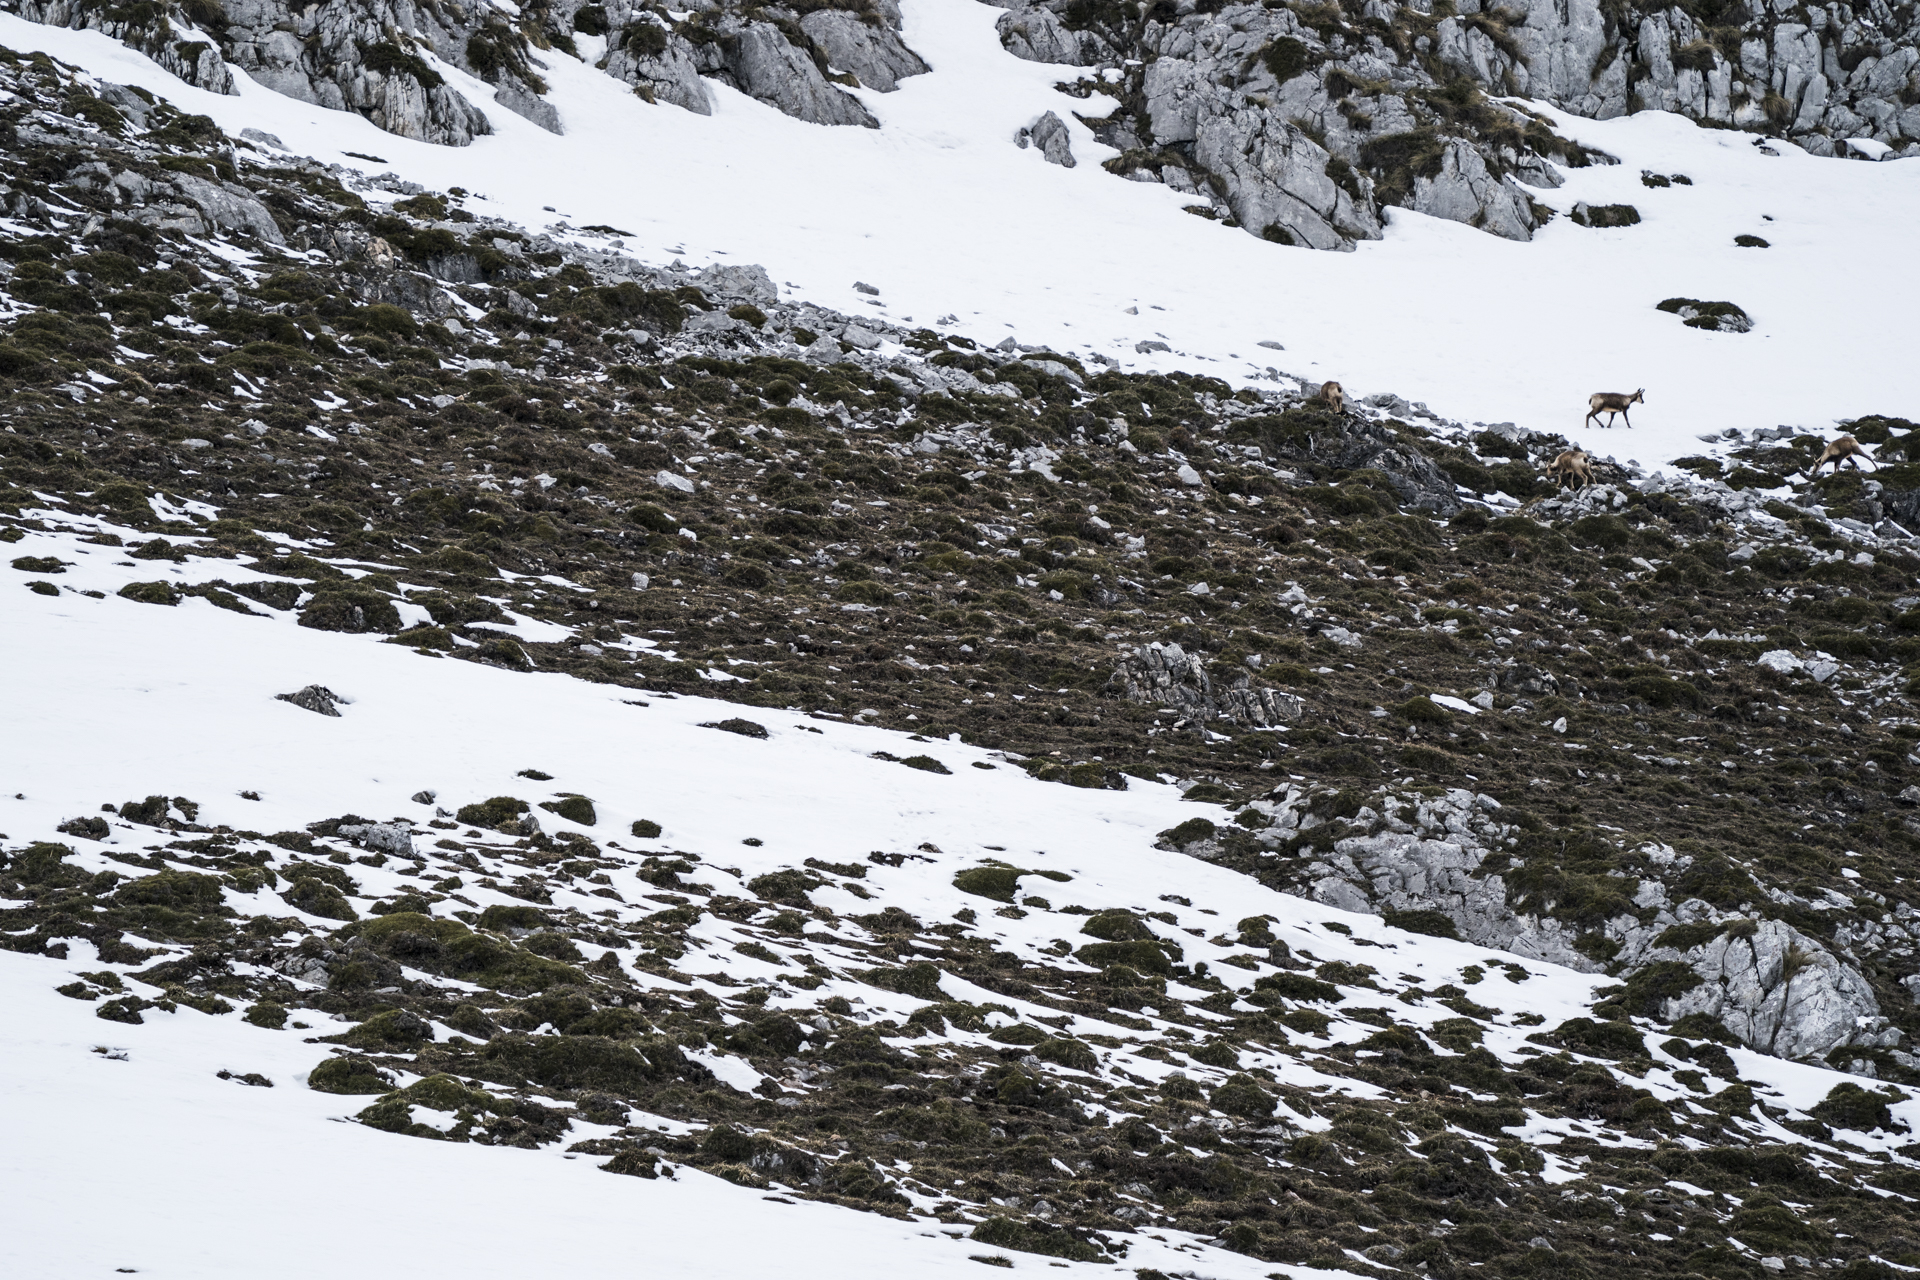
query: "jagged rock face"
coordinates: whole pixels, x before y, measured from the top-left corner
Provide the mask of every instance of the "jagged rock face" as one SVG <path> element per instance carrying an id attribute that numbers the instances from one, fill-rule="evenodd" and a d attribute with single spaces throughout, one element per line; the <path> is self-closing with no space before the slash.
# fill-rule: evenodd
<path id="1" fill-rule="evenodd" d="M 1597 119 L 1652 108 L 1716 124 L 1788 134 L 1814 154 L 1835 155 L 1838 140 L 1869 137 L 1904 154 L 1920 154 L 1920 24 L 1883 4 L 1802 11 L 1735 7 L 1707 22 L 1679 10 L 1605 9 L 1593 0 L 1531 0 L 1509 7 L 1462 0 L 1453 16 L 1437 17 L 1427 7 L 1368 7 L 1365 22 L 1330 9 L 1233 5 L 1208 13 L 1152 8 L 1137 20 L 1059 0 L 1013 5 L 996 23 L 1005 49 L 1023 59 L 1101 69 L 1102 81 L 1082 80 L 1082 89 L 1119 98 L 1111 116 L 1089 120 L 1103 140 L 1127 153 L 1108 166 L 1132 180 L 1165 182 L 1184 192 L 1213 192 L 1214 207 L 1249 232 L 1287 243 L 1342 250 L 1380 233 L 1379 205 L 1398 205 L 1523 241 L 1542 220 L 1523 188 L 1561 185 L 1555 163 L 1609 162 L 1551 136 L 1538 121 L 1479 95 L 1533 97 Z"/>
<path id="2" fill-rule="evenodd" d="M 1109 689 L 1137 702 L 1172 708 L 1198 719 L 1222 719 L 1250 727 L 1269 727 L 1298 721 L 1305 705 L 1300 698 L 1277 690 L 1252 684 L 1249 676 L 1241 672 L 1222 685 L 1216 685 L 1202 661 L 1186 653 L 1178 644 L 1166 643 L 1143 646 L 1124 656 L 1109 681 Z"/>
<path id="3" fill-rule="evenodd" d="M 1863 975 L 1825 945 L 1782 921 L 1724 917 L 1698 898 L 1672 904 L 1661 880 L 1642 879 L 1634 904 L 1642 914 L 1620 914 L 1598 929 L 1613 951 L 1612 970 L 1627 978 L 1651 965 L 1678 961 L 1693 971 L 1698 984 L 1660 1002 L 1659 1015 L 1669 1021 L 1697 1013 L 1719 1018 L 1743 1043 L 1755 1050 L 1793 1059 L 1821 1058 L 1842 1045 L 1890 1046 L 1899 1036 L 1887 1030 L 1872 988 Z M 1299 889 L 1316 900 L 1349 910 L 1376 913 L 1438 910 L 1452 921 L 1464 940 L 1588 972 L 1602 971 L 1580 929 L 1549 915 L 1515 908 L 1508 880 L 1482 865 L 1513 841 L 1515 829 L 1499 820 L 1500 806 L 1490 797 L 1456 789 L 1434 798 L 1382 795 L 1352 819 L 1371 833 L 1344 837 L 1306 867 Z M 1321 824 L 1295 797 L 1280 802 L 1264 842 L 1275 843 Z M 1676 925 L 1727 924 L 1718 936 L 1683 949 L 1659 942 Z M 1679 873 L 1691 862 L 1661 848 L 1651 852 L 1654 865 Z"/>
<path id="4" fill-rule="evenodd" d="M 1510 178 L 1495 178 L 1478 151 L 1461 138 L 1448 141 L 1434 177 L 1417 176 L 1408 206 L 1419 212 L 1454 221 L 1464 222 L 1507 239 L 1526 241 L 1539 220 L 1532 214 L 1527 194 Z"/>
<path id="5" fill-rule="evenodd" d="M 807 52 L 795 47 L 781 30 L 770 23 L 724 19 L 716 25 L 716 38 L 695 48 L 695 64 L 701 73 L 719 79 L 791 116 L 817 124 L 877 127 L 878 123 L 860 102 L 829 83 Z"/>
<path id="6" fill-rule="evenodd" d="M 574 31 L 606 32 L 607 46 L 599 68 L 632 85 L 644 99 L 710 115 L 713 101 L 701 77 L 712 76 L 789 115 L 814 123 L 877 127 L 872 114 L 839 85 L 893 92 L 901 79 L 928 71 L 927 64 L 903 42 L 898 4 L 885 0 L 857 12 L 828 8 L 768 22 L 765 10 L 731 13 L 715 6 L 676 26 L 626 0 L 594 7 L 568 1 L 541 9 L 537 22 L 514 27 L 488 5 L 461 0 L 417 6 L 409 0 L 332 0 L 300 9 L 286 0 L 223 0 L 205 40 L 192 39 L 193 27 L 170 6 L 129 21 L 120 10 L 90 9 L 72 0 L 8 0 L 30 21 L 102 31 L 141 50 L 183 79 L 215 92 L 234 93 L 230 64 L 278 92 L 327 109 L 353 111 L 391 134 L 439 144 L 462 145 L 493 131 L 486 114 L 440 77 L 422 51 L 493 84 L 495 103 L 555 133 L 563 129 L 557 109 L 547 100 L 534 43 L 575 53 Z"/>
<path id="7" fill-rule="evenodd" d="M 608 53 L 600 65 L 610 75 L 633 85 L 637 93 L 649 102 L 671 104 L 704 116 L 712 113 L 712 101 L 695 61 L 693 48 L 685 40 L 670 38 L 666 29 L 648 15 L 636 17 L 633 24 L 610 36 Z"/>
<path id="8" fill-rule="evenodd" d="M 832 8 L 817 9 L 796 20 L 787 10 L 732 12 L 717 7 L 697 14 L 688 21 L 669 27 L 651 11 L 619 0 L 606 6 L 608 53 L 598 65 L 609 74 L 631 84 L 649 101 L 669 103 L 704 115 L 712 112 L 711 98 L 700 77 L 715 78 L 789 115 L 812 123 L 877 127 L 877 122 L 859 101 L 839 86 L 861 86 L 881 92 L 895 91 L 901 79 L 927 72 L 928 66 L 900 38 L 902 17 L 896 3 L 886 0 L 858 13 Z"/>
<path id="9" fill-rule="evenodd" d="M 236 94 L 230 71 L 212 45 L 197 36 L 191 24 L 179 14 L 153 6 L 95 9 L 73 0 L 19 0 L 6 6 L 28 21 L 80 30 L 96 30 L 135 48 L 184 81 L 211 92 L 227 95 Z"/>
<path id="10" fill-rule="evenodd" d="M 1203 167 L 1226 178 L 1228 207 L 1240 224 L 1268 239 L 1320 249 L 1351 249 L 1357 239 L 1378 239 L 1382 229 L 1367 188 L 1356 188 L 1359 199 L 1328 176 L 1329 153 L 1294 124 L 1270 118 L 1263 112 L 1242 110 L 1212 116 L 1197 123 L 1193 141 L 1195 158 Z"/>
<path id="11" fill-rule="evenodd" d="M 1071 30 L 1057 14 L 1045 7 L 1011 9 L 996 21 L 996 30 L 1008 51 L 1025 60 L 1061 65 L 1080 66 L 1096 65 L 1111 52 L 1111 47 L 1092 32 Z"/>
<path id="12" fill-rule="evenodd" d="M 901 79 L 929 71 L 927 64 L 903 43 L 897 29 L 901 18 L 896 5 L 889 16 L 892 26 L 868 24 L 855 14 L 833 9 L 816 10 L 802 18 L 799 25 L 803 33 L 826 58 L 832 69 L 855 76 L 862 85 L 885 93 L 896 90 Z"/>

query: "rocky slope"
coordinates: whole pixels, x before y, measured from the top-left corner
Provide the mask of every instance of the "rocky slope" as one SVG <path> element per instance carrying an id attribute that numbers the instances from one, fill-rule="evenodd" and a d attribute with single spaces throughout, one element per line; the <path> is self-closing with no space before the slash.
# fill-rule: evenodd
<path id="1" fill-rule="evenodd" d="M 614 849 L 582 795 L 429 798 L 393 823 L 318 811 L 277 835 L 197 823 L 195 797 L 128 796 L 7 849 L 6 946 L 47 958 L 98 954 L 70 994 L 114 1021 L 247 1007 L 262 1026 L 339 1016 L 343 1050 L 313 1086 L 373 1098 L 361 1120 L 400 1133 L 536 1146 L 566 1139 L 631 1174 L 684 1162 L 850 1204 L 936 1213 L 991 1246 L 1091 1260 L 1162 1223 L 1273 1262 L 1523 1274 L 1654 1265 L 1677 1274 L 1759 1275 L 1764 1257 L 1873 1269 L 1872 1253 L 1916 1262 L 1902 1199 L 1915 1164 L 1889 1140 L 1920 1024 L 1907 861 L 1920 846 L 1908 665 L 1920 660 L 1914 464 L 1798 482 L 1815 441 L 1761 430 L 1676 477 L 1602 466 L 1602 485 L 1560 496 L 1539 475 L 1561 439 L 1446 422 L 1393 395 L 1335 413 L 1295 380 L 1261 393 L 1196 375 L 1146 376 L 782 301 L 763 269 L 656 267 L 611 250 L 609 230 L 557 241 L 469 211 L 463 199 L 276 153 L 127 89 L 91 86 L 42 56 L 3 55 L 0 139 L 7 161 L 0 472 L 14 592 L 160 610 L 219 606 L 234 622 L 388 637 L 424 666 L 464 662 L 741 703 L 736 735 L 805 716 L 901 730 L 882 764 L 948 771 L 930 743 L 957 739 L 1068 794 L 1177 780 L 1193 816 L 1167 825 L 1161 843 L 1301 898 L 1385 917 L 1382 947 L 1453 935 L 1515 957 L 1505 978 L 1396 979 L 1340 927 L 1230 914 L 1231 903 L 1049 900 L 1014 866 L 941 864 L 965 906 L 822 907 L 821 889 L 864 900 L 905 848 L 719 879 L 714 849 Z M 1752 1051 L 1892 1081 L 1892 1095 L 1837 1080 L 1818 1107 L 1770 1092 Z M 1612 978 L 1579 1014 L 1519 989 L 1543 962 Z M 710 1088 L 686 1051 L 744 1056 L 773 1089 Z M 694 980 L 689 963 L 720 944 L 772 967 L 748 980 Z M 627 1104 L 712 1126 L 683 1142 L 623 1129 Z M 1906 454 L 1912 423 L 1872 418 L 1851 425 L 1890 462 Z M 937 1146 L 910 1181 L 875 1156 L 900 1140 Z M 1021 950 L 1005 932 L 1037 912 L 1070 937 Z M 910 1001 L 863 1019 L 831 979 Z M 1674 1200 L 1671 1180 L 1738 1194 L 1729 1205 Z M 1521 1134 L 1571 1131 L 1550 1166 Z M 339 700 L 289 683 L 295 705 L 324 716 Z"/>
<path id="2" fill-rule="evenodd" d="M 1557 136 L 1548 120 L 1511 99 L 1533 99 L 1599 119 L 1641 110 L 1675 111 L 1710 126 L 1788 137 L 1814 154 L 1874 159 L 1920 154 L 1920 29 L 1910 5 L 1772 9 L 1762 3 L 1646 9 L 1581 0 L 1571 4 L 1175 4 L 1049 0 L 1008 4 L 997 28 L 1013 56 L 1079 69 L 1068 87 L 1089 102 L 1081 118 L 1121 153 L 1107 167 L 1132 181 L 1163 182 L 1195 198 L 1190 210 L 1282 244 L 1341 250 L 1381 234 L 1384 207 L 1405 207 L 1523 241 L 1553 213 L 1528 193 L 1562 184 L 1562 167 L 1613 161 Z M 544 94 L 543 58 L 585 58 L 650 101 L 708 114 L 711 78 L 804 121 L 872 128 L 875 118 L 845 86 L 888 92 L 928 67 L 902 38 L 902 13 L 892 0 L 784 7 L 700 5 L 680 16 L 628 2 L 538 4 L 512 22 L 490 5 L 326 4 L 300 9 L 242 0 L 113 8 L 70 0 L 9 0 L 9 8 L 34 21 L 100 30 L 148 53 L 191 84 L 231 93 L 231 66 L 298 100 L 358 113 L 392 133 L 457 146 L 490 129 L 485 116 L 436 67 L 453 67 L 488 84 L 497 103 L 555 132 L 565 127 Z M 1034 124 L 1049 160 L 1074 164 L 1064 123 L 1049 112 Z"/>
<path id="3" fill-rule="evenodd" d="M 65 0 L 18 0 L 7 7 L 31 21 L 101 31 L 147 53 L 187 82 L 218 92 L 232 93 L 230 65 L 280 93 L 330 109 L 354 111 L 390 133 L 439 144 L 460 146 L 491 130 L 484 115 L 435 68 L 448 65 L 492 85 L 494 102 L 554 132 L 563 129 L 557 110 L 544 100 L 543 57 L 592 57 L 608 74 L 632 84 L 639 96 L 705 114 L 712 108 L 702 77 L 711 77 L 798 118 L 827 125 L 874 125 L 871 114 L 837 86 L 853 84 L 887 92 L 927 67 L 900 39 L 901 13 L 887 0 L 806 9 L 696 6 L 677 21 L 664 9 L 629 3 L 589 4 L 568 0 L 521 9 L 517 21 L 489 3 L 364 3 L 339 0 L 301 7 L 261 0 L 201 0 L 122 7 Z"/>

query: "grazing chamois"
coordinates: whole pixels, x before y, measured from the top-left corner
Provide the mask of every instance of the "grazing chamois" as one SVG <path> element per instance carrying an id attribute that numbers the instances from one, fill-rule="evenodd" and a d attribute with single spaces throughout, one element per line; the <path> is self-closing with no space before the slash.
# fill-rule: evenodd
<path id="1" fill-rule="evenodd" d="M 1564 451 L 1554 458 L 1547 468 L 1548 477 L 1557 481 L 1562 489 L 1569 487 L 1583 488 L 1593 483 L 1590 455 L 1578 449 Z"/>
<path id="2" fill-rule="evenodd" d="M 1644 387 L 1631 394 L 1611 392 L 1597 392 L 1589 397 L 1590 410 L 1585 421 L 1597 425 L 1596 416 L 1603 412 L 1609 415 L 1607 426 L 1611 428 L 1615 416 L 1626 417 L 1627 427 L 1631 427 L 1628 407 L 1634 403 L 1644 403 Z"/>
<path id="3" fill-rule="evenodd" d="M 1831 461 L 1835 475 L 1843 461 L 1858 471 L 1860 458 L 1866 458 L 1870 463 L 1875 461 L 1852 435 L 1843 435 L 1827 445 L 1811 468 L 1810 477 L 1817 477 L 1820 467 Z"/>
<path id="4" fill-rule="evenodd" d="M 1326 406 L 1337 413 L 1344 412 L 1344 393 L 1341 384 L 1336 381 L 1328 381 L 1322 384 L 1317 394 L 1317 399 Z"/>

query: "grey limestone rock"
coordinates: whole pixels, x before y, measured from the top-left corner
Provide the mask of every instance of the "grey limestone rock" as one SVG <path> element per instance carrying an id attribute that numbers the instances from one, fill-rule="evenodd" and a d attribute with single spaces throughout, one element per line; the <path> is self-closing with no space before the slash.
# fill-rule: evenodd
<path id="1" fill-rule="evenodd" d="M 153 6 L 93 7 L 70 0 L 17 0 L 20 15 L 32 21 L 101 30 L 146 53 L 182 79 L 216 92 L 233 93 L 232 66 L 279 93 L 328 109 L 354 112 L 397 136 L 447 145 L 464 145 L 493 130 L 488 118 L 435 70 L 434 60 L 466 70 L 493 85 L 496 103 L 552 131 L 561 129 L 556 109 L 542 97 L 544 89 L 527 36 L 483 0 L 442 0 L 426 5 L 407 0 L 332 0 L 299 6 L 290 0 L 222 0 L 217 27 L 201 33 L 171 0 Z"/>
<path id="2" fill-rule="evenodd" d="M 179 13 L 160 13 L 151 6 L 93 6 L 78 0 L 19 0 L 6 6 L 27 21 L 72 29 L 98 31 L 146 54 L 166 70 L 186 82 L 215 93 L 230 95 L 236 94 L 231 73 L 213 44 L 196 30 L 192 22 Z"/>
<path id="3" fill-rule="evenodd" d="M 1868 981 L 1819 943 L 1782 921 L 1764 920 L 1746 937 L 1731 932 L 1686 953 L 1683 959 L 1704 981 L 1694 989 L 1666 1002 L 1662 1016 L 1672 1019 L 1699 1012 L 1717 1017 L 1749 1047 L 1785 1058 L 1819 1058 L 1838 1047 L 1865 1042 L 1885 1025 Z"/>
<path id="4" fill-rule="evenodd" d="M 1269 239 L 1321 249 L 1351 249 L 1357 239 L 1378 239 L 1382 229 L 1364 187 L 1361 202 L 1328 175 L 1329 153 L 1292 122 L 1275 119 L 1258 109 L 1243 106 L 1196 121 L 1194 155 L 1201 166 L 1225 178 L 1228 204 L 1242 226 Z"/>
<path id="5" fill-rule="evenodd" d="M 878 127 L 878 122 L 859 101 L 827 81 L 808 53 L 794 46 L 778 27 L 768 22 L 742 22 L 727 18 L 720 26 L 720 36 L 695 50 L 695 61 L 701 73 L 721 80 L 788 115 L 815 124 Z"/>
<path id="6" fill-rule="evenodd" d="M 275 695 L 276 699 L 328 717 L 340 717 L 340 712 L 336 709 L 346 701 L 325 687 L 316 684 L 307 686 L 295 692 Z"/>
<path id="7" fill-rule="evenodd" d="M 778 302 L 778 289 L 763 266 L 756 264 L 716 264 L 701 272 L 696 278 L 699 287 L 709 295 L 720 300 L 743 302 L 763 306 Z"/>
<path id="8" fill-rule="evenodd" d="M 1173 708 L 1198 719 L 1223 719 L 1253 728 L 1298 722 L 1304 708 L 1303 700 L 1279 690 L 1252 684 L 1246 672 L 1236 672 L 1222 684 L 1216 684 L 1204 662 L 1186 653 L 1177 643 L 1152 643 L 1123 655 L 1107 685 L 1109 691 L 1137 702 Z"/>
<path id="9" fill-rule="evenodd" d="M 1622 978 L 1652 964 L 1678 961 L 1694 971 L 1699 983 L 1662 1003 L 1659 1015 L 1670 1021 L 1696 1012 L 1718 1018 L 1749 1048 L 1787 1058 L 1819 1059 L 1840 1046 L 1897 1044 L 1898 1033 L 1888 1029 L 1868 980 L 1830 947 L 1781 921 L 1723 917 L 1702 900 L 1673 903 L 1663 880 L 1642 878 L 1633 904 L 1642 914 L 1622 914 L 1600 927 Z M 1436 910 L 1447 916 L 1467 941 L 1588 972 L 1601 969 L 1575 928 L 1558 918 L 1515 909 L 1503 875 L 1483 868 L 1488 856 L 1506 847 L 1513 835 L 1492 798 L 1455 788 L 1438 797 L 1382 793 L 1353 820 L 1367 833 L 1348 835 L 1306 868 L 1299 891 L 1327 904 L 1363 912 Z M 1659 941 L 1673 925 L 1714 924 L 1725 920 L 1727 931 L 1683 951 Z M 1291 793 L 1273 815 L 1279 837 L 1321 824 Z M 1664 848 L 1647 850 L 1653 867 L 1682 873 L 1692 861 Z"/>
<path id="10" fill-rule="evenodd" d="M 412 834 L 404 824 L 365 823 L 361 824 L 342 824 L 337 829 L 337 834 L 358 846 L 403 857 L 414 857 Z"/>
<path id="11" fill-rule="evenodd" d="M 822 334 L 811 344 L 802 350 L 802 357 L 812 364 L 831 364 L 841 359 L 843 355 L 843 350 L 840 344 L 831 337 Z"/>
<path id="12" fill-rule="evenodd" d="M 1250 233 L 1293 244 L 1340 250 L 1380 233 L 1380 204 L 1397 204 L 1513 239 L 1527 240 L 1543 218 L 1528 190 L 1561 186 L 1560 166 L 1611 161 L 1552 136 L 1544 119 L 1503 98 L 1540 98 L 1580 115 L 1603 119 L 1647 109 L 1675 112 L 1709 124 L 1782 133 L 1815 155 L 1866 154 L 1866 158 L 1920 154 L 1920 14 L 1874 1 L 1866 8 L 1801 9 L 1753 0 L 1737 26 L 1705 26 L 1683 9 L 1602 4 L 1602 0 L 1466 0 L 1421 33 L 1405 9 L 1370 5 L 1366 16 L 1396 28 L 1400 42 L 1359 35 L 1351 27 L 1305 26 L 1292 9 L 1243 4 L 1153 10 L 1138 27 L 1082 26 L 1061 0 L 1006 0 L 996 28 L 1007 51 L 1025 59 L 1099 68 L 1117 103 L 1105 120 L 1088 119 L 1100 140 L 1124 153 L 1113 171 L 1133 181 L 1157 181 L 1206 198 Z M 1461 84 L 1476 86 L 1486 97 L 1436 110 Z"/>
<path id="13" fill-rule="evenodd" d="M 1536 224 L 1526 193 L 1511 180 L 1493 177 L 1479 151 L 1461 138 L 1447 142 L 1435 177 L 1416 176 L 1408 206 L 1418 212 L 1471 225 L 1507 239 L 1528 241 Z"/>
<path id="14" fill-rule="evenodd" d="M 1017 144 L 1024 149 L 1030 145 L 1038 149 L 1048 162 L 1068 168 L 1075 167 L 1076 161 L 1072 154 L 1070 133 L 1065 123 L 1053 111 L 1048 111 L 1030 125 L 1022 129 L 1016 139 Z"/>
<path id="15" fill-rule="evenodd" d="M 703 115 L 710 115 L 713 109 L 711 95 L 703 82 L 690 45 L 683 38 L 669 38 L 650 16 L 639 20 L 643 25 L 661 33 L 652 40 L 623 39 L 611 49 L 601 65 L 608 75 L 634 85 L 636 92 L 650 102 L 663 102 Z"/>
<path id="16" fill-rule="evenodd" d="M 997 20 L 996 29 L 1006 50 L 1025 60 L 1074 66 L 1095 65 L 1113 53 L 1105 42 L 1091 32 L 1070 30 L 1059 16 L 1045 7 L 1010 9 Z"/>
<path id="17" fill-rule="evenodd" d="M 251 192 L 235 184 L 221 182 L 182 173 L 171 180 L 171 185 L 183 199 L 197 209 L 211 227 L 225 231 L 249 234 L 273 245 L 284 245 L 284 236 L 270 213 Z"/>
<path id="18" fill-rule="evenodd" d="M 799 27 L 835 70 L 854 75 L 863 86 L 882 92 L 896 91 L 899 80 L 929 71 L 927 64 L 903 42 L 895 27 L 866 23 L 859 15 L 838 9 L 818 9 L 802 18 Z"/>

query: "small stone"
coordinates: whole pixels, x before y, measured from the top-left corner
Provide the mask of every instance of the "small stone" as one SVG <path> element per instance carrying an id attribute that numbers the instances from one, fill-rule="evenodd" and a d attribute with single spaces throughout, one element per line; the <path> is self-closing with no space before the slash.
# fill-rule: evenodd
<path id="1" fill-rule="evenodd" d="M 869 296 L 879 296 L 880 290 L 876 287 L 864 282 L 855 281 L 853 287 L 856 291 Z"/>
<path id="2" fill-rule="evenodd" d="M 695 491 L 695 486 L 692 480 L 677 473 L 667 470 L 660 470 L 655 477 L 656 482 L 660 487 L 691 494 Z"/>
<path id="3" fill-rule="evenodd" d="M 341 714 L 336 708 L 347 701 L 325 687 L 316 684 L 307 686 L 295 692 L 275 695 L 276 700 L 286 701 L 298 707 L 326 716 L 338 718 Z"/>
<path id="4" fill-rule="evenodd" d="M 411 831 L 403 824 L 342 824 L 337 829 L 337 834 L 359 846 L 402 857 L 414 857 Z"/>
<path id="5" fill-rule="evenodd" d="M 431 805 L 437 798 L 437 792 L 431 789 L 425 789 L 414 794 L 411 799 L 414 804 Z"/>

